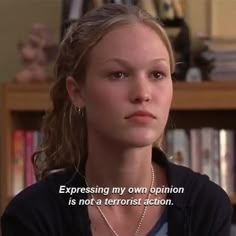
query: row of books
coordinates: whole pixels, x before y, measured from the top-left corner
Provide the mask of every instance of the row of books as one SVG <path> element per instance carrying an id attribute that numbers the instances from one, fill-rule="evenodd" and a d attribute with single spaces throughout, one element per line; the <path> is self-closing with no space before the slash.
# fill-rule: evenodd
<path id="1" fill-rule="evenodd" d="M 12 148 L 13 166 L 13 171 L 12 182 L 13 180 L 12 189 L 12 194 L 15 195 L 21 191 L 23 189 L 28 186 L 32 185 L 35 181 L 34 173 L 32 164 L 31 157 L 33 153 L 37 148 L 42 136 L 40 132 L 36 130 L 15 130 L 13 131 L 12 140 Z"/>
<path id="2" fill-rule="evenodd" d="M 171 161 L 177 164 L 186 166 L 197 172 L 207 174 L 212 181 L 223 187 L 229 195 L 236 193 L 236 146 L 236 134 L 235 130 L 217 129 L 205 127 L 207 128 L 184 130 L 186 129 L 173 129 L 167 130 L 164 140 L 163 148 L 166 152 Z M 14 130 L 12 138 L 13 164 L 13 179 L 12 190 L 14 196 L 16 194 L 24 188 L 34 183 L 35 181 L 31 159 L 32 154 L 37 148 L 43 135 L 39 131 L 33 130 Z"/>
<path id="3" fill-rule="evenodd" d="M 213 60 L 213 68 L 210 74 L 211 81 L 212 80 L 236 80 L 236 40 L 226 39 L 209 39 L 211 40 L 206 40 L 205 42 L 208 47 L 209 51 L 204 53 L 203 54 L 204 57 L 209 60 Z"/>
<path id="4" fill-rule="evenodd" d="M 236 191 L 236 143 L 236 134 L 235 130 L 221 129 L 216 129 L 208 127 L 198 129 L 192 129 L 188 130 L 182 129 L 176 129 L 168 130 L 165 136 L 164 145 L 164 149 L 172 161 L 177 164 L 186 166 L 192 169 L 196 172 L 202 173 L 208 175 L 210 179 L 223 188 L 229 195 L 233 195 Z"/>

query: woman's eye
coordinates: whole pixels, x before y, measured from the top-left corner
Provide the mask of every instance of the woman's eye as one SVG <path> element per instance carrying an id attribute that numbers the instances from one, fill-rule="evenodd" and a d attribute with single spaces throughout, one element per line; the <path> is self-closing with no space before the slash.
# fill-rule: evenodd
<path id="1" fill-rule="evenodd" d="M 110 73 L 110 77 L 109 75 L 110 78 L 115 80 L 124 78 L 125 76 L 126 75 L 122 72 L 118 71 L 119 72 L 114 72 Z"/>
<path id="2" fill-rule="evenodd" d="M 158 71 L 153 71 L 155 72 L 152 72 L 153 77 L 156 79 L 160 79 L 164 78 L 164 74 L 163 73 Z"/>

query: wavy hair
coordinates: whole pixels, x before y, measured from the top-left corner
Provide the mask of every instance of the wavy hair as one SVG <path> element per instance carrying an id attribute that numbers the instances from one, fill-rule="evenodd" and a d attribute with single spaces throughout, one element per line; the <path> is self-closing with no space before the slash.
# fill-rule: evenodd
<path id="1" fill-rule="evenodd" d="M 170 59 L 170 64 L 171 72 L 174 71 L 175 64 L 173 52 L 167 35 L 159 20 L 155 19 L 146 12 L 136 6 L 129 6 L 122 4 L 104 4 L 102 7 L 94 9 L 83 16 L 69 27 L 60 45 L 55 66 L 55 80 L 50 91 L 50 96 L 52 103 L 52 108 L 48 110 L 43 119 L 42 127 L 43 137 L 40 150 L 33 154 L 32 159 L 37 180 L 42 179 L 54 170 L 71 168 L 77 170 L 81 167 L 86 160 L 87 152 L 87 143 L 86 114 L 85 109 L 83 118 L 77 112 L 69 98 L 66 87 L 66 79 L 70 76 L 74 78 L 77 82 L 83 82 L 82 79 L 86 78 L 86 67 L 89 60 L 89 52 L 102 38 L 106 33 L 119 26 L 135 23 L 141 23 L 150 27 L 156 31 L 165 45 L 168 51 Z"/>

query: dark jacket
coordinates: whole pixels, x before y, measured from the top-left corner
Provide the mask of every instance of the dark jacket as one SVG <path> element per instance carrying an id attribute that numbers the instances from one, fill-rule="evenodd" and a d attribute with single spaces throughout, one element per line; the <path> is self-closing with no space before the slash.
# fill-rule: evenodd
<path id="1" fill-rule="evenodd" d="M 2 236 L 30 235 L 35 236 L 88 236 L 92 234 L 89 227 L 90 223 L 86 206 L 72 206 L 68 204 L 70 198 L 70 194 L 59 194 L 59 185 L 65 185 L 73 187 L 78 186 L 86 186 L 84 179 L 77 174 L 73 174 L 69 171 L 50 175 L 48 178 L 24 190 L 11 201 L 4 213 L 1 219 L 2 227 Z M 184 187 L 184 193 L 174 194 L 168 194 L 168 198 L 172 199 L 173 205 L 168 207 L 168 236 L 229 236 L 232 213 L 232 206 L 226 193 L 217 185 L 209 180 L 207 176 L 196 173 L 189 169 L 169 162 L 163 153 L 154 147 L 153 152 L 153 161 L 166 168 L 167 172 L 169 186 Z M 76 197 L 87 199 L 87 194 L 80 194 Z"/>

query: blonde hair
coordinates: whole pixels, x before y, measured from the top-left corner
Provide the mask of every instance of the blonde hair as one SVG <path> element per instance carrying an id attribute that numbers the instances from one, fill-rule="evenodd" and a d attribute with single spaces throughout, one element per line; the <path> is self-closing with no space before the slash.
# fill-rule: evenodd
<path id="1" fill-rule="evenodd" d="M 66 79 L 71 76 L 80 83 L 86 76 L 86 67 L 89 58 L 88 54 L 92 47 L 96 45 L 106 33 L 119 26 L 135 23 L 142 23 L 154 29 L 160 37 L 165 45 L 168 51 L 170 59 L 170 68 L 172 73 L 174 71 L 175 63 L 172 49 L 167 35 L 160 22 L 153 18 L 145 11 L 135 6 L 129 6 L 121 4 L 106 4 L 101 7 L 93 10 L 86 14 L 76 22 L 71 25 L 67 31 L 60 45 L 58 56 L 56 61 L 55 70 L 56 79 L 51 89 L 50 94 L 52 102 L 52 109 L 47 112 L 43 120 L 42 130 L 43 132 L 43 138 L 40 151 L 34 153 L 32 159 L 37 179 L 42 179 L 52 170 L 64 168 L 64 169 L 73 168 L 77 170 L 85 163 L 87 152 L 87 141 L 86 118 L 86 112 L 82 118 L 75 109 L 69 98 L 66 88 Z"/>

